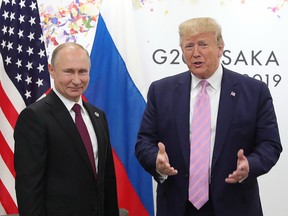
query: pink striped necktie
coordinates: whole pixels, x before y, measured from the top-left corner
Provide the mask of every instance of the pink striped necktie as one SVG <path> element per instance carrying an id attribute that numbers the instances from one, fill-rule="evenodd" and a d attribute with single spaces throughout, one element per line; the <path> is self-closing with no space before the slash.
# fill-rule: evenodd
<path id="1" fill-rule="evenodd" d="M 209 171 L 210 149 L 210 127 L 211 123 L 210 102 L 208 94 L 206 88 L 209 84 L 206 80 L 201 80 L 200 85 L 202 86 L 201 90 L 198 94 L 195 103 L 194 107 L 194 111 L 192 121 L 191 133 L 190 158 L 190 166 L 189 189 L 189 200 L 198 210 L 207 202 L 209 198 L 208 194 L 209 186 Z"/>
<path id="2" fill-rule="evenodd" d="M 96 169 L 94 156 L 91 139 L 89 134 L 85 123 L 82 117 L 81 112 L 81 106 L 78 104 L 76 102 L 72 108 L 72 109 L 75 113 L 75 123 L 78 130 L 85 146 L 90 162 L 92 166 L 95 176 L 96 178 Z"/>

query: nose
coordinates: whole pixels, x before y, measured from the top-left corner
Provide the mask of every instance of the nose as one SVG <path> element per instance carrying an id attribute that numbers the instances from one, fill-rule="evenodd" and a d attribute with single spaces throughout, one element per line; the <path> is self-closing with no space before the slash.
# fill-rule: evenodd
<path id="1" fill-rule="evenodd" d="M 81 83 L 81 80 L 78 73 L 74 73 L 73 75 L 72 82 L 73 84 L 78 85 Z"/>
<path id="2" fill-rule="evenodd" d="M 200 56 L 199 48 L 196 44 L 194 47 L 193 53 L 193 57 L 195 57 L 195 58 Z"/>

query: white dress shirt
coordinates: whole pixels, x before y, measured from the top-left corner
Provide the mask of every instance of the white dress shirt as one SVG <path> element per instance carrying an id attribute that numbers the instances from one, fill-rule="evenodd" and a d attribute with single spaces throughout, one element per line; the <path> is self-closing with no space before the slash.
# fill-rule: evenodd
<path id="1" fill-rule="evenodd" d="M 221 84 L 223 73 L 223 69 L 221 64 L 215 72 L 208 80 L 209 84 L 206 88 L 209 96 L 210 101 L 211 117 L 211 130 L 210 163 L 210 173 L 211 171 L 211 167 L 213 151 L 215 139 L 216 132 L 216 128 L 218 112 L 220 96 L 221 88 Z M 195 76 L 191 73 L 192 78 L 191 80 L 190 101 L 190 140 L 191 138 L 191 128 L 192 118 L 194 110 L 194 105 L 198 94 L 201 89 L 201 85 L 199 85 L 201 79 Z M 161 174 L 157 169 L 156 171 L 160 174 L 159 179 L 161 184 L 162 183 L 166 180 L 168 176 L 166 175 Z"/>
<path id="2" fill-rule="evenodd" d="M 211 169 L 212 158 L 214 146 L 216 131 L 216 127 L 217 119 L 219 104 L 221 88 L 221 84 L 223 73 L 223 69 L 221 65 L 220 64 L 218 68 L 215 72 L 208 80 L 209 84 L 206 88 L 209 96 L 210 101 L 211 117 L 211 136 L 210 157 L 210 167 Z M 191 81 L 190 103 L 190 139 L 191 137 L 191 126 L 193 113 L 194 109 L 194 105 L 197 95 L 201 89 L 201 85 L 199 85 L 200 79 L 195 76 L 191 73 L 192 78 Z"/>

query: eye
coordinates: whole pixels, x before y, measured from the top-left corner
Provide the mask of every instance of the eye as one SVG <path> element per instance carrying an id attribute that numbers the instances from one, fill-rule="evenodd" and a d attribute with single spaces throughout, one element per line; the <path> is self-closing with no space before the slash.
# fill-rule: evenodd
<path id="1" fill-rule="evenodd" d="M 73 70 L 69 69 L 67 69 L 65 70 L 62 71 L 66 74 L 70 74 L 73 73 Z"/>
<path id="2" fill-rule="evenodd" d="M 205 48 L 209 46 L 209 44 L 205 42 L 200 42 L 199 45 L 200 47 Z"/>
<path id="3" fill-rule="evenodd" d="M 184 48 L 189 50 L 193 48 L 194 46 L 194 44 L 190 43 L 189 43 L 185 45 Z"/>
<path id="4" fill-rule="evenodd" d="M 84 70 L 80 70 L 79 73 L 82 74 L 87 74 L 88 72 L 88 70 L 82 69 Z"/>

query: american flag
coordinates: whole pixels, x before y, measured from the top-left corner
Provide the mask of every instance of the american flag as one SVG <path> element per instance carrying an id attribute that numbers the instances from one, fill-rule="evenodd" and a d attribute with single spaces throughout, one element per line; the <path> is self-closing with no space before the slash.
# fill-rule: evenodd
<path id="1" fill-rule="evenodd" d="M 0 214 L 6 213 L 11 214 L 18 212 L 15 191 L 15 175 L 13 158 L 14 146 L 13 131 L 18 115 L 22 109 L 39 99 L 42 96 L 50 89 L 50 79 L 48 71 L 46 51 L 40 21 L 39 13 L 37 4 L 37 0 L 3 0 L 0 10 L 0 95 Z"/>

